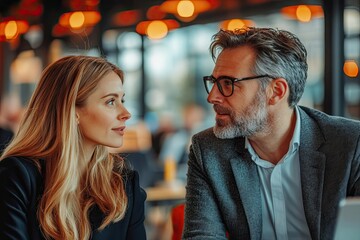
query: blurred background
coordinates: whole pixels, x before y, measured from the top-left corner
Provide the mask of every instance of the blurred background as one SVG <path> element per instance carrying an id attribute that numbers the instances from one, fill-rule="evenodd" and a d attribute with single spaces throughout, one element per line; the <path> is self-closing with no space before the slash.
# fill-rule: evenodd
<path id="1" fill-rule="evenodd" d="M 148 191 L 147 227 L 149 239 L 170 239 L 172 235 L 171 212 L 174 206 L 183 201 L 186 176 L 186 156 L 191 134 L 213 125 L 214 120 L 213 112 L 206 100 L 207 95 L 202 82 L 202 76 L 211 74 L 214 64 L 209 53 L 210 38 L 220 29 L 234 29 L 244 26 L 273 27 L 290 31 L 296 34 L 308 49 L 309 74 L 305 91 L 300 104 L 322 110 L 331 114 L 360 120 L 360 81 L 359 72 L 360 50 L 360 0 L 354 0 L 158 0 L 0 0 L 0 126 L 10 132 L 16 132 L 17 125 L 44 67 L 63 56 L 81 54 L 99 56 L 104 56 L 124 70 L 125 78 L 126 106 L 132 114 L 123 148 L 118 149 L 140 173 L 142 186 Z"/>

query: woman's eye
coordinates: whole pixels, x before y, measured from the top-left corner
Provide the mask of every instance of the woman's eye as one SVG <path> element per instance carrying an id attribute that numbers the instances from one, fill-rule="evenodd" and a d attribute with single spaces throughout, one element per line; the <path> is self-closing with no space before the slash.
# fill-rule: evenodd
<path id="1" fill-rule="evenodd" d="M 115 99 L 109 99 L 111 100 L 107 101 L 107 105 L 115 105 Z"/>
<path id="2" fill-rule="evenodd" d="M 125 98 L 123 98 L 125 97 L 121 98 L 121 103 L 125 103 Z"/>

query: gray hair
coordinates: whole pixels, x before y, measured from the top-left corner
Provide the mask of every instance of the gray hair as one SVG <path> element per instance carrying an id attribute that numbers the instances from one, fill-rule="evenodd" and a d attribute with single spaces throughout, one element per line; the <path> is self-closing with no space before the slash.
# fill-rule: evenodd
<path id="1" fill-rule="evenodd" d="M 275 78 L 285 78 L 288 84 L 290 89 L 288 101 L 290 107 L 294 107 L 299 101 L 304 91 L 307 75 L 308 66 L 306 60 L 307 56 L 307 52 L 304 46 L 296 36 L 288 31 L 269 28 L 260 28 L 251 27 L 247 28 L 243 28 L 232 31 L 228 30 L 221 30 L 213 36 L 213 40 L 210 46 L 210 51 L 213 59 L 215 60 L 220 52 L 225 49 L 236 48 L 242 46 L 249 46 L 256 51 L 256 55 L 255 66 L 253 66 L 253 73 L 259 75 L 268 75 Z M 264 89 L 271 80 L 267 79 L 266 81 L 261 81 L 261 88 Z"/>

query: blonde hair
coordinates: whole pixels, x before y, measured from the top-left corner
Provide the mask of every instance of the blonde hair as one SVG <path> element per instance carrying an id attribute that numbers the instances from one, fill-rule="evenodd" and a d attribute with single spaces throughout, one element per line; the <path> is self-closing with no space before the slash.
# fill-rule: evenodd
<path id="1" fill-rule="evenodd" d="M 75 109 L 84 105 L 88 97 L 95 89 L 99 81 L 109 73 L 114 71 L 123 82 L 123 72 L 114 65 L 102 58 L 85 56 L 68 56 L 57 61 L 46 68 L 31 99 L 18 131 L 12 142 L 5 151 L 1 159 L 11 156 L 20 156 L 32 158 L 40 169 L 40 159 L 45 160 L 44 178 L 44 192 L 39 203 L 38 217 L 41 228 L 46 238 L 55 239 L 89 239 L 91 235 L 91 226 L 89 220 L 89 211 L 95 204 L 106 215 L 98 230 L 104 229 L 110 222 L 118 221 L 124 217 L 127 206 L 127 198 L 124 185 L 123 173 L 125 169 L 125 165 L 123 159 L 109 153 L 105 146 L 97 146 L 90 162 L 83 171 L 86 160 L 82 151 L 82 137 L 77 125 Z"/>

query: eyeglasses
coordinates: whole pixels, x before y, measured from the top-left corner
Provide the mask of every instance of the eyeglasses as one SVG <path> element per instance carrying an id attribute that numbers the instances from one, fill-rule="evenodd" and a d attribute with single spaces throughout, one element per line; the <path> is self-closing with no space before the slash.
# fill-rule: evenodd
<path id="1" fill-rule="evenodd" d="M 203 79 L 206 91 L 207 91 L 208 95 L 216 82 L 216 84 L 220 92 L 224 97 L 228 97 L 232 95 L 234 90 L 234 83 L 240 81 L 251 80 L 266 77 L 272 78 L 271 76 L 267 75 L 262 75 L 249 77 L 241 78 L 235 78 L 227 76 L 221 76 L 217 78 L 211 75 L 212 76 L 204 76 Z"/>

